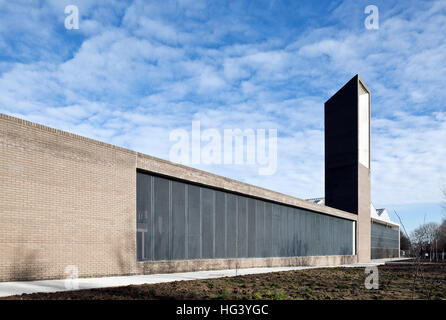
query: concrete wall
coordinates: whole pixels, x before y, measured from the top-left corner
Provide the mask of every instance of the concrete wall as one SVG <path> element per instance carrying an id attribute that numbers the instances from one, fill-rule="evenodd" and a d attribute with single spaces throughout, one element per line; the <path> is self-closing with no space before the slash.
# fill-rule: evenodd
<path id="1" fill-rule="evenodd" d="M 347 212 L 315 204 L 296 198 L 155 158 L 118 147 L 0 114 L 0 281 L 36 279 L 64 278 L 66 266 L 75 265 L 81 277 L 119 275 L 158 272 L 186 271 L 232 267 L 293 265 L 298 264 L 338 264 L 344 262 L 350 263 L 356 261 L 356 256 L 333 256 L 294 258 L 270 258 L 189 260 L 165 262 L 137 262 L 136 241 L 136 170 L 141 169 L 221 189 L 351 220 L 356 222 L 357 216 Z"/>

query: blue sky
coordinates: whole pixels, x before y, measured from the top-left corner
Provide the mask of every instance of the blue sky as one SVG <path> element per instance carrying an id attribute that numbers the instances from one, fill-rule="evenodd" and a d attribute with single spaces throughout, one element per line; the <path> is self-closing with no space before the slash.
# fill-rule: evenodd
<path id="1" fill-rule="evenodd" d="M 201 169 L 303 198 L 322 196 L 324 192 L 323 103 L 357 72 L 372 90 L 372 200 L 377 207 L 395 208 L 402 216 L 407 229 L 411 230 L 424 221 L 442 221 L 441 188 L 446 186 L 446 91 L 444 87 L 446 76 L 446 1 L 214 1 L 188 0 L 166 1 L 62 1 L 0 1 L 0 112 L 4 113 L 167 159 L 171 145 L 169 132 L 182 127 L 190 132 L 192 120 L 200 120 L 202 128 L 274 128 L 278 130 L 278 170 L 273 176 L 258 176 L 257 166 L 217 165 L 196 165 Z M 380 29 L 366 30 L 364 8 L 370 3 L 379 7 Z M 80 15 L 79 30 L 66 30 L 64 8 L 70 4 L 78 6 Z"/>

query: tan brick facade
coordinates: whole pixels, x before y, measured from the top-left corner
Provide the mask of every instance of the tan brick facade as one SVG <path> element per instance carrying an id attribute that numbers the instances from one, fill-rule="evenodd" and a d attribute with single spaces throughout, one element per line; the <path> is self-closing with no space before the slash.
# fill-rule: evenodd
<path id="1" fill-rule="evenodd" d="M 292 197 L 168 162 L 114 146 L 0 114 L 0 281 L 36 279 L 65 278 L 64 269 L 71 264 L 78 268 L 80 277 L 119 275 L 158 272 L 186 271 L 200 269 L 217 269 L 236 265 L 233 260 L 162 262 L 136 262 L 136 168 L 140 168 L 221 188 L 265 198 L 357 221 L 357 216 L 343 211 L 317 205 Z M 356 256 L 331 257 L 296 259 L 238 259 L 243 266 L 284 265 L 304 263 L 326 263 L 355 262 Z"/>
<path id="2" fill-rule="evenodd" d="M 77 265 L 80 276 L 129 273 L 135 266 L 135 243 L 133 235 L 136 223 L 135 210 L 135 169 L 136 153 L 70 134 L 10 118 L 1 117 L 0 122 L 0 207 L 0 280 L 48 278 L 65 278 L 64 271 L 67 265 Z"/>

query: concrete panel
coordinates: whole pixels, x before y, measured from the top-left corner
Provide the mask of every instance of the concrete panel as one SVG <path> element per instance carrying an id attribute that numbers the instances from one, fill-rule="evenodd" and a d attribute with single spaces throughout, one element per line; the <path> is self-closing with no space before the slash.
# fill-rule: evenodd
<path id="1" fill-rule="evenodd" d="M 154 244 L 154 260 L 171 260 L 169 253 L 169 186 L 169 182 L 167 179 L 156 177 L 154 177 L 154 217 L 155 221 Z"/>
<path id="2" fill-rule="evenodd" d="M 294 245 L 295 245 L 293 241 L 294 227 L 294 215 L 293 208 L 291 207 L 287 207 L 287 216 L 286 214 L 287 220 L 287 256 L 289 257 L 294 256 Z"/>
<path id="3" fill-rule="evenodd" d="M 359 203 L 359 211 L 357 225 L 357 246 L 358 262 L 369 262 L 371 255 L 370 243 L 371 235 L 370 236 L 371 228 L 370 203 L 371 203 L 370 182 L 370 170 L 359 163 L 358 169 L 359 183 L 358 195 Z"/>
<path id="4" fill-rule="evenodd" d="M 223 258 L 227 257 L 226 248 L 226 199 L 225 193 L 219 191 L 215 191 L 215 251 L 215 258 Z"/>
<path id="5" fill-rule="evenodd" d="M 265 205 L 265 244 L 263 253 L 263 257 L 270 257 L 274 256 L 272 248 L 273 246 L 273 224 L 272 203 L 266 202 Z"/>
<path id="6" fill-rule="evenodd" d="M 279 243 L 279 257 L 286 257 L 287 255 L 287 245 L 286 241 L 287 235 L 287 209 L 284 205 L 279 205 L 279 221 L 280 225 L 279 236 L 280 240 Z"/>
<path id="7" fill-rule="evenodd" d="M 151 235 L 153 234 L 152 230 L 151 203 L 151 177 L 146 175 L 137 175 L 137 202 L 138 200 L 137 211 L 137 258 L 139 260 L 152 260 L 152 242 Z"/>
<path id="8" fill-rule="evenodd" d="M 138 273 L 147 274 L 162 273 L 185 272 L 204 270 L 216 270 L 227 269 L 246 268 L 267 267 L 290 266 L 333 266 L 345 264 L 352 264 L 357 262 L 357 256 L 308 256 L 306 257 L 282 257 L 260 258 L 223 259 L 197 260 L 175 261 L 149 262 L 142 262 L 138 263 Z"/>
<path id="9" fill-rule="evenodd" d="M 280 251 L 281 241 L 280 235 L 281 231 L 280 216 L 280 206 L 276 204 L 273 204 L 272 207 L 272 256 L 275 257 L 280 257 L 281 253 Z"/>
<path id="10" fill-rule="evenodd" d="M 256 207 L 255 200 L 251 198 L 248 198 L 248 218 L 247 222 L 248 226 L 247 227 L 248 231 L 247 236 L 248 234 L 248 249 L 247 256 L 250 257 L 256 257 L 256 239 L 257 241 L 256 234 L 257 220 L 256 211 Z"/>
<path id="11" fill-rule="evenodd" d="M 237 258 L 237 238 L 238 228 L 237 205 L 237 197 L 232 194 L 227 194 L 227 252 L 227 258 Z"/>
<path id="12" fill-rule="evenodd" d="M 202 240 L 202 258 L 205 259 L 213 258 L 214 256 L 214 207 L 214 190 L 206 188 L 201 188 L 201 212 L 202 222 L 201 226 Z"/>
<path id="13" fill-rule="evenodd" d="M 186 187 L 184 183 L 173 181 L 172 184 L 172 248 L 172 259 L 177 260 L 186 258 L 186 229 L 187 225 L 186 220 Z"/>
<path id="14" fill-rule="evenodd" d="M 189 184 L 187 188 L 188 192 L 188 221 L 187 219 L 188 227 L 188 259 L 201 259 L 201 223 L 200 200 L 200 188 Z"/>
<path id="15" fill-rule="evenodd" d="M 255 239 L 256 243 L 256 249 L 255 256 L 258 257 L 266 257 L 265 252 L 265 238 L 266 240 L 265 231 L 265 212 L 264 214 L 265 208 L 265 202 L 256 199 L 255 203 L 256 209 L 255 207 L 256 223 L 256 235 Z"/>
<path id="16" fill-rule="evenodd" d="M 237 196 L 237 200 L 238 226 L 237 231 L 238 229 L 237 240 L 237 258 L 244 258 L 248 257 L 248 216 L 247 197 Z"/>

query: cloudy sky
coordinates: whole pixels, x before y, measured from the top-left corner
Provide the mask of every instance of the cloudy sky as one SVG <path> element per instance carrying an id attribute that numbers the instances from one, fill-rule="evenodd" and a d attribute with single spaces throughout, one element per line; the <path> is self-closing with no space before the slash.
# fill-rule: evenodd
<path id="1" fill-rule="evenodd" d="M 446 186 L 446 39 L 446 1 L 284 1 L 280 0 L 220 1 L 185 0 L 169 1 L 104 1 L 94 0 L 12 1 L 0 0 L 0 112 L 167 159 L 172 145 L 168 135 L 175 129 L 191 130 L 191 121 L 200 121 L 202 129 L 213 128 L 222 132 L 227 128 L 278 129 L 277 172 L 270 176 L 259 176 L 257 165 L 191 165 L 200 169 L 303 198 L 324 196 L 323 106 L 325 101 L 355 74 L 359 74 L 372 91 L 372 200 L 377 207 L 395 208 L 402 216 L 407 228 L 412 229 L 422 221 L 441 221 L 441 188 Z M 79 30 L 67 30 L 64 26 L 66 5 L 76 5 L 79 10 Z M 379 30 L 365 29 L 365 6 L 375 4 L 379 10 Z"/>

